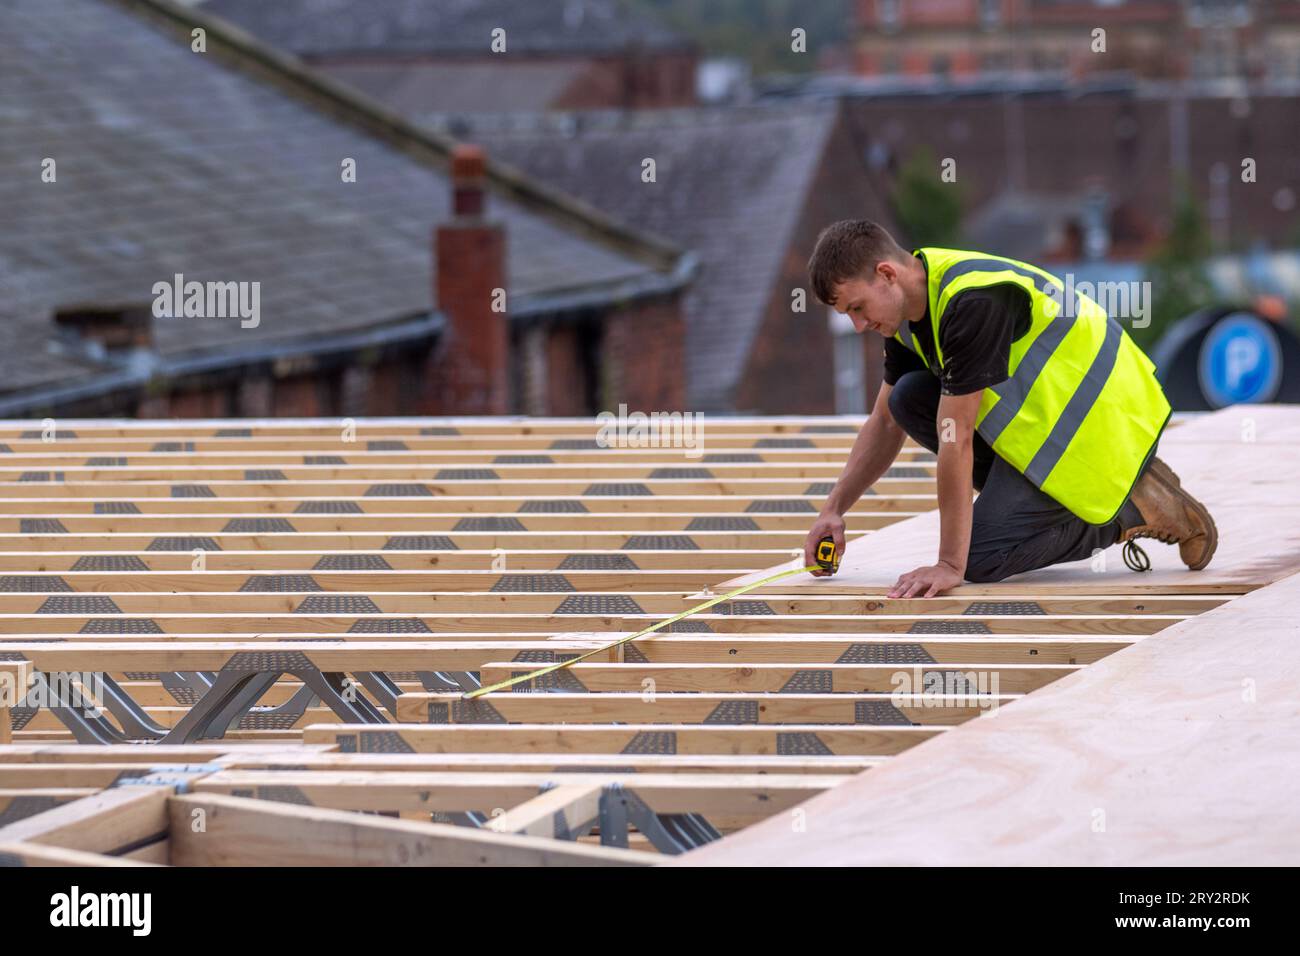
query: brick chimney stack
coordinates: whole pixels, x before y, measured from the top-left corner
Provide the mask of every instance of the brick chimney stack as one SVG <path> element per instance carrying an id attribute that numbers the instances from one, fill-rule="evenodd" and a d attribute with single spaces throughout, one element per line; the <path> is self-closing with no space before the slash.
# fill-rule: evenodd
<path id="1" fill-rule="evenodd" d="M 466 144 L 455 147 L 451 162 L 452 218 L 435 229 L 435 302 L 447 320 L 434 364 L 431 394 L 435 396 L 436 413 L 458 415 L 499 415 L 508 413 L 509 338 L 506 312 L 493 309 L 504 309 L 505 267 L 506 239 L 503 227 L 486 221 L 486 155 L 480 147 Z"/>

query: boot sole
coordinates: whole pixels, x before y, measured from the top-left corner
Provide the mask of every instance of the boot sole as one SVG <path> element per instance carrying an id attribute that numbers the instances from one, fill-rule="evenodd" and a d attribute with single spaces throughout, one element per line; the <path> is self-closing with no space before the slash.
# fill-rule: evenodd
<path id="1" fill-rule="evenodd" d="M 1185 508 L 1193 513 L 1205 526 L 1208 545 L 1202 560 L 1188 566 L 1190 570 L 1201 570 L 1208 566 L 1217 548 L 1218 537 L 1216 525 L 1208 510 L 1197 500 L 1182 489 L 1180 479 L 1160 458 L 1153 458 L 1150 468 L 1151 475 L 1173 490 Z"/>

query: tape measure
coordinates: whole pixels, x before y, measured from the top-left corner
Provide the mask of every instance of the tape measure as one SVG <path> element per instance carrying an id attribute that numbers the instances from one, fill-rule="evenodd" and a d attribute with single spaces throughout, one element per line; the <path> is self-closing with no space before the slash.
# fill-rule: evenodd
<path id="1" fill-rule="evenodd" d="M 823 537 L 818 544 L 815 563 L 806 567 L 788 569 L 742 586 L 613 642 L 562 662 L 557 663 L 461 694 L 464 700 L 474 699 L 531 680 L 556 672 L 621 646 L 737 596 L 782 579 L 798 574 L 821 570 L 834 574 L 838 570 L 839 560 L 838 550 L 831 537 Z"/>

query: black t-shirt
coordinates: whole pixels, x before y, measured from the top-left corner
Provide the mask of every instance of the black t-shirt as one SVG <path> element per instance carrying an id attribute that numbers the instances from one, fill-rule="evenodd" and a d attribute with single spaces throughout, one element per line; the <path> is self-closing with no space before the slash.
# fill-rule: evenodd
<path id="1" fill-rule="evenodd" d="M 944 394 L 964 395 L 998 384 L 1009 377 L 1008 368 L 1012 341 L 1027 332 L 1031 324 L 1030 299 L 1026 292 L 1014 285 L 1002 284 L 963 291 L 952 298 L 940 328 L 944 365 L 941 377 L 941 389 Z M 892 386 L 904 373 L 928 368 L 926 363 L 910 349 L 891 337 L 885 340 L 884 382 Z M 921 322 L 904 324 L 900 332 L 910 343 L 909 330 L 918 338 L 925 353 L 934 358 L 932 323 L 928 307 Z"/>

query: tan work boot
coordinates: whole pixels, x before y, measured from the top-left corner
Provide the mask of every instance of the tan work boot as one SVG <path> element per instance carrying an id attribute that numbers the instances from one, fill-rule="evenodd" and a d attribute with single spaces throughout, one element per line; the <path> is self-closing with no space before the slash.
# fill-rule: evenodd
<path id="1" fill-rule="evenodd" d="M 1180 557 L 1190 570 L 1201 570 L 1209 564 L 1217 546 L 1217 529 L 1209 512 L 1202 504 L 1184 491 L 1176 474 L 1158 458 L 1153 458 L 1147 471 L 1135 486 L 1130 499 L 1142 515 L 1143 524 L 1126 530 L 1120 538 L 1125 544 L 1124 561 L 1132 570 L 1149 570 L 1150 561 L 1133 539 L 1148 537 L 1179 546 Z"/>

